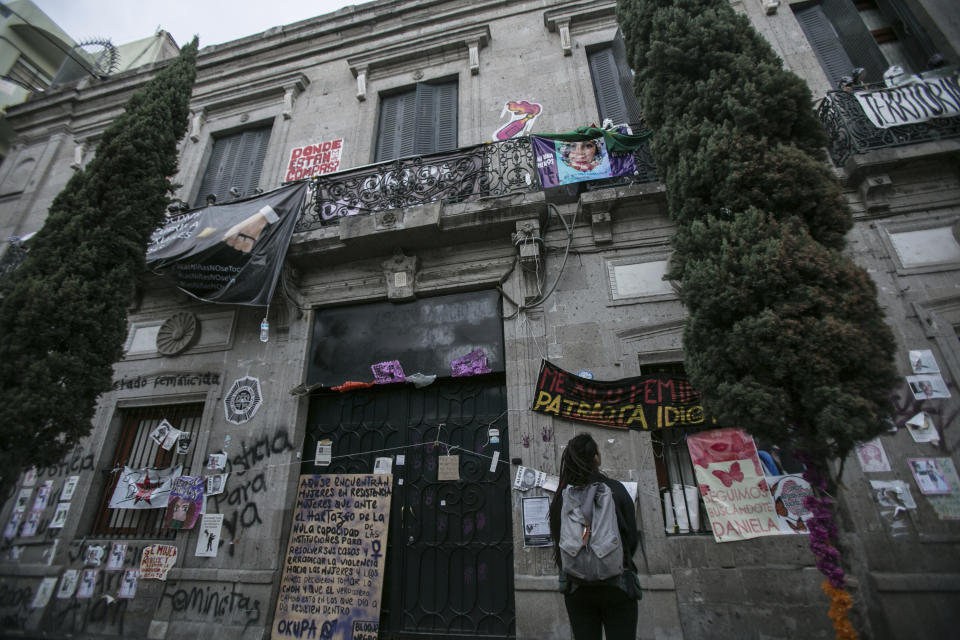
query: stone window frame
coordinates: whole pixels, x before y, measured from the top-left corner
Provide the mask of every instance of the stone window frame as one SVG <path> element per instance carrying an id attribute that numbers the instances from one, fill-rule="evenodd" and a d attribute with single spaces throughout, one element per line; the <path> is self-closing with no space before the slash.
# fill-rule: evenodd
<path id="1" fill-rule="evenodd" d="M 950 215 L 934 215 L 915 219 L 885 222 L 877 225 L 880 239 L 896 268 L 896 275 L 901 276 L 907 276 L 925 274 L 960 269 L 960 260 L 944 261 L 915 266 L 907 266 L 902 263 L 891 236 L 900 233 L 926 230 L 945 227 L 952 228 L 955 241 L 960 245 L 960 213 Z"/>
<path id="2" fill-rule="evenodd" d="M 678 300 L 677 285 L 671 281 L 664 281 L 672 290 L 668 292 L 635 295 L 622 297 L 617 297 L 617 288 L 615 276 L 615 268 L 619 266 L 626 266 L 654 262 L 665 262 L 669 272 L 673 250 L 664 248 L 659 248 L 655 250 L 613 257 L 604 257 L 604 268 L 606 273 L 607 289 L 609 300 L 607 306 L 617 306 L 631 304 L 661 302 Z"/>

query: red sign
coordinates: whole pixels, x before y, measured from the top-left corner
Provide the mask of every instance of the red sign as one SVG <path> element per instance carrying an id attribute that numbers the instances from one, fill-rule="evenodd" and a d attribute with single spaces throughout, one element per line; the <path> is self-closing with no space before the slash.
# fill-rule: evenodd
<path id="1" fill-rule="evenodd" d="M 334 172 L 339 170 L 343 139 L 322 142 L 292 149 L 289 163 L 285 178 L 285 183 Z"/>

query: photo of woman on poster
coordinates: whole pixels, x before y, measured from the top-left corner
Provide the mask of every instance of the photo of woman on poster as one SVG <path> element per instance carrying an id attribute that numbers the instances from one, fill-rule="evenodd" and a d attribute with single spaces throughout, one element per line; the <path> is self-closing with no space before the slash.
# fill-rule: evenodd
<path id="1" fill-rule="evenodd" d="M 555 142 L 557 162 L 557 168 L 560 184 L 566 184 L 583 181 L 600 179 L 612 177 L 610 159 L 603 138 L 597 138 L 592 140 L 563 142 L 559 141 Z"/>

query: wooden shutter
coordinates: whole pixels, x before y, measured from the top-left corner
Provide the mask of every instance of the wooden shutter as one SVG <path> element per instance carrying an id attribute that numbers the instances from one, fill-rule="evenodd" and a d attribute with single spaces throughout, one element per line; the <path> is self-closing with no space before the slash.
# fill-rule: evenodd
<path id="1" fill-rule="evenodd" d="M 381 98 L 380 116 L 375 155 L 375 161 L 379 162 L 416 154 L 420 155 L 456 149 L 457 145 L 457 81 L 438 83 L 420 83 L 409 91 Z"/>
<path id="2" fill-rule="evenodd" d="M 633 74 L 627 62 L 624 44 L 618 32 L 618 37 L 609 45 L 589 53 L 588 58 L 592 80 L 595 92 L 600 120 L 599 124 L 609 118 L 615 124 L 640 122 L 641 110 L 633 90 Z"/>
<path id="3" fill-rule="evenodd" d="M 885 71 L 888 65 L 872 34 L 865 24 L 852 0 L 821 0 L 821 6 L 824 14 L 834 26 L 842 44 L 854 65 L 841 75 L 849 75 L 853 67 L 863 67 L 866 72 L 866 81 L 871 82 L 881 82 Z"/>
<path id="4" fill-rule="evenodd" d="M 835 29 L 818 4 L 805 8 L 796 10 L 795 15 L 830 82 L 832 87 L 836 88 L 842 77 L 851 73 L 854 65 L 843 46 Z"/>
<path id="5" fill-rule="evenodd" d="M 231 187 L 236 187 L 244 196 L 251 195 L 254 189 L 258 186 L 264 157 L 269 142 L 271 126 L 247 130 L 215 139 L 210 158 L 194 202 L 194 206 L 204 206 L 208 194 L 215 194 L 219 203 L 227 202 L 233 199 L 229 192 Z"/>
<path id="6" fill-rule="evenodd" d="M 412 129 L 415 122 L 416 90 L 414 89 L 403 93 L 381 98 L 379 126 L 375 154 L 375 161 L 380 162 L 414 154 L 414 138 L 412 134 Z"/>

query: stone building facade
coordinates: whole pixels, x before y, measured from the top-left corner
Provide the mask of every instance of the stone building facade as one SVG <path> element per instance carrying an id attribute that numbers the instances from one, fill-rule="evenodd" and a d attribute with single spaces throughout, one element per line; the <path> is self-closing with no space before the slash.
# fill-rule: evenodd
<path id="1" fill-rule="evenodd" d="M 681 369 L 684 309 L 665 280 L 672 228 L 655 167 L 643 148 L 635 153 L 638 172 L 627 178 L 542 190 L 526 134 L 564 131 L 606 119 L 639 125 L 618 40 L 614 1 L 377 1 L 200 50 L 189 132 L 182 143 L 178 196 L 186 208 L 245 198 L 320 171 L 291 243 L 281 283 L 269 309 L 198 302 L 155 274 L 143 274 L 124 359 L 115 366 L 115 387 L 101 397 L 91 435 L 62 463 L 23 480 L 0 514 L 5 528 L 22 500 L 28 514 L 43 486 L 51 492 L 32 536 L 17 527 L 0 552 L 0 630 L 7 637 L 258 638 L 279 634 L 274 615 L 301 473 L 372 473 L 375 457 L 390 457 L 394 482 L 379 637 L 569 638 L 550 549 L 524 545 L 523 499 L 553 495 L 542 488 L 511 490 L 518 464 L 556 475 L 564 443 L 577 432 L 590 431 L 601 445 L 603 472 L 638 486 L 640 638 L 831 638 L 827 599 L 803 534 L 717 544 L 706 521 L 682 524 L 664 502 L 690 479 L 682 428 L 615 431 L 531 412 L 542 360 L 601 381 Z M 866 638 L 949 637 L 958 625 L 960 526 L 916 489 L 908 458 L 956 458 L 960 328 L 960 124 L 956 117 L 880 131 L 849 109 L 812 45 L 809 8 L 831 19 L 839 0 L 811 4 L 748 0 L 734 3 L 813 90 L 832 140 L 831 154 L 856 218 L 847 249 L 871 274 L 898 342 L 903 384 L 891 397 L 891 421 L 900 429 L 881 438 L 891 470 L 867 473 L 855 458 L 847 462 L 839 497 L 844 557 L 850 562 L 856 622 Z M 18 138 L 0 169 L 0 236 L 23 236 L 41 227 L 48 206 L 127 99 L 159 66 L 149 65 L 37 98 L 8 112 Z M 203 475 L 208 453 L 226 453 L 226 490 L 207 499 L 207 512 L 225 516 L 215 557 L 196 557 L 200 529 L 174 532 L 160 526 L 156 509 L 117 514 L 106 506 L 121 467 L 183 465 L 184 475 Z M 957 64 L 958 24 L 944 2 L 897 2 L 949 64 Z M 125 570 L 137 569 L 145 546 L 175 545 L 179 554 L 165 581 L 140 579 L 134 598 L 118 598 Z M 917 400 L 907 385 L 910 351 L 931 351 L 951 397 Z M 345 381 L 372 381 L 371 364 L 397 359 L 407 371 L 439 376 L 431 386 L 399 384 L 347 392 L 330 390 Z M 91 568 L 99 568 L 91 598 L 53 596 L 43 606 L 32 606 L 43 581 Z M 887 34 L 881 48 L 887 62 L 908 63 L 908 44 L 878 5 L 859 12 L 866 32 Z M 239 380 L 257 379 L 262 403 L 250 420 L 230 421 L 224 405 Z M 910 484 L 918 508 L 895 514 L 879 503 L 871 479 Z M 193 437 L 186 454 L 164 452 L 148 436 L 163 418 Z M 452 378 L 449 362 L 481 347 L 490 373 Z M 935 422 L 937 443 L 913 441 L 905 422 L 923 411 Z M 439 455 L 459 455 L 459 481 L 437 479 Z M 87 555 L 98 546 L 109 556 L 116 543 L 124 543 L 114 571 Z M 332 447 L 331 464 L 317 466 L 320 442 Z M 69 500 L 62 499 L 69 478 L 77 483 Z M 67 518 L 51 527 L 62 503 Z"/>

